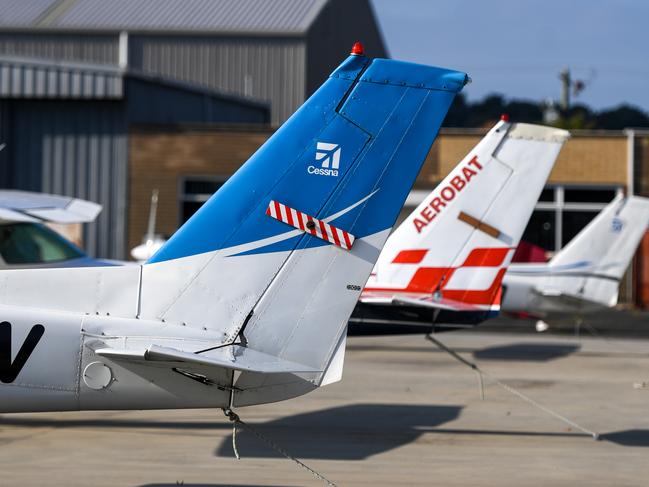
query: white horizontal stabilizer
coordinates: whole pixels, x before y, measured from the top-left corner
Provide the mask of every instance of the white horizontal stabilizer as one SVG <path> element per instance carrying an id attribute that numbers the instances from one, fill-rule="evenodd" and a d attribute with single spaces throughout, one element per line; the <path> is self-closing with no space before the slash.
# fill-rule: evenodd
<path id="1" fill-rule="evenodd" d="M 447 298 L 437 298 L 433 295 L 410 295 L 397 293 L 383 296 L 370 293 L 365 293 L 358 301 L 369 304 L 386 305 L 398 305 L 413 306 L 432 309 L 455 311 L 484 311 L 485 307 Z"/>
<path id="2" fill-rule="evenodd" d="M 95 350 L 96 354 L 110 359 L 119 361 L 184 363 L 200 365 L 210 367 L 217 367 L 232 370 L 271 374 L 280 373 L 306 373 L 321 372 L 310 367 L 281 359 L 252 349 L 237 345 L 233 345 L 219 348 L 201 353 L 195 353 L 183 351 L 173 348 L 153 345 L 145 349 L 136 350 L 107 348 Z"/>
<path id="3" fill-rule="evenodd" d="M 435 299 L 433 296 L 426 296 L 414 298 L 410 297 L 397 295 L 393 299 L 393 303 L 399 305 L 409 305 L 442 310 L 457 311 L 484 311 L 485 307 L 446 298 Z"/>
<path id="4" fill-rule="evenodd" d="M 583 312 L 589 312 L 601 310 L 607 307 L 606 303 L 588 298 L 578 294 L 556 289 L 542 289 L 534 288 L 532 291 L 542 297 L 558 309 L 561 309 L 567 307 L 572 310 L 576 309 Z"/>

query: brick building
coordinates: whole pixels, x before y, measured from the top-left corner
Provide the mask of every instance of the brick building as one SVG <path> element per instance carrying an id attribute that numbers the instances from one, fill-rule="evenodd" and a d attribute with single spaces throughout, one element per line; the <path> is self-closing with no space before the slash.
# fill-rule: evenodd
<path id="1" fill-rule="evenodd" d="M 146 228 L 149 197 L 153 189 L 160 189 L 158 232 L 169 235 L 197 209 L 272 133 L 271 129 L 188 125 L 164 126 L 140 126 L 132 127 L 129 151 L 130 155 L 128 243 L 130 247 L 139 244 Z M 573 131 L 572 136 L 564 146 L 523 238 L 551 252 L 558 250 L 577 233 L 619 192 L 649 195 L 649 133 L 636 131 Z M 403 214 L 408 214 L 478 141 L 487 130 L 481 129 L 443 129 L 430 152 L 424 167 L 409 198 Z M 645 241 L 623 288 L 622 300 L 649 304 L 649 237 Z"/>

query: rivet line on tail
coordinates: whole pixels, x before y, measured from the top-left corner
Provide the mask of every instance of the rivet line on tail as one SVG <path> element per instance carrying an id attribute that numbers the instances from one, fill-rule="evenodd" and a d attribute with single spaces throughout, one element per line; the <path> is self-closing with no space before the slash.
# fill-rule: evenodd
<path id="1" fill-rule="evenodd" d="M 321 220 L 319 220 L 305 213 L 296 210 L 276 201 L 271 200 L 266 210 L 266 214 L 271 217 L 289 225 L 335 245 L 346 250 L 350 250 L 353 244 L 355 237 L 348 232 L 338 228 Z"/>

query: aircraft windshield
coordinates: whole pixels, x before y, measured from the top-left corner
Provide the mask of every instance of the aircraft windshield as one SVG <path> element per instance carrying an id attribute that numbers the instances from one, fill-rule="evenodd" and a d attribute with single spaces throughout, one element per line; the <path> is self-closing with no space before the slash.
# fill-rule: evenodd
<path id="1" fill-rule="evenodd" d="M 17 223 L 13 224 L 0 225 L 0 254 L 7 264 L 36 264 L 63 261 L 83 257 L 83 253 L 71 243 L 52 230 L 42 225 L 30 223 Z"/>

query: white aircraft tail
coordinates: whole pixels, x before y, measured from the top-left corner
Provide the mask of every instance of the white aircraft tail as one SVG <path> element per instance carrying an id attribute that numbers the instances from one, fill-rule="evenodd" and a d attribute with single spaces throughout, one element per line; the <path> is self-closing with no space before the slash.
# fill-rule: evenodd
<path id="1" fill-rule="evenodd" d="M 545 293 L 556 293 L 609 307 L 617 304 L 620 281 L 628 267 L 645 232 L 649 223 L 649 199 L 635 196 L 626 197 L 619 195 L 605 208 L 575 237 L 550 260 L 549 265 L 550 276 L 544 284 L 543 289 Z"/>
<path id="2" fill-rule="evenodd" d="M 562 146 L 569 136 L 568 131 L 527 124 L 511 124 L 501 120 L 395 231 L 388 240 L 367 286 L 365 294 L 395 292 L 405 295 L 434 296 L 437 302 L 463 303 L 482 310 L 499 309 L 502 279 L 535 205 Z"/>
<path id="3" fill-rule="evenodd" d="M 298 383 L 308 388 L 340 379 L 347 321 L 453 99 L 466 80 L 466 74 L 389 60 L 370 60 L 361 56 L 351 56 L 329 79 L 215 195 L 143 266 L 140 318 L 183 324 L 221 336 L 214 346 L 243 346 L 250 365 L 236 382 L 235 404 L 241 405 L 269 401 L 303 393 Z M 302 379 L 293 374 L 264 373 L 256 357 L 267 357 L 289 368 L 316 371 Z"/>
<path id="4" fill-rule="evenodd" d="M 142 266 L 50 272 L 0 273 L 0 304 L 32 306 L 46 310 L 75 311 L 83 322 L 84 351 L 88 363 L 98 356 L 116 363 L 170 395 L 153 407 L 181 404 L 188 408 L 206 403 L 183 397 L 187 387 L 219 386 L 199 396 L 216 404 L 238 406 L 288 399 L 341 378 L 347 322 L 394 223 L 453 100 L 468 79 L 465 73 L 402 62 L 351 55 L 280 129 Z M 118 407 L 151 406 L 145 394 L 140 402 L 124 401 Z M 130 383 L 121 378 L 106 396 L 117 397 L 115 390 Z M 91 407 L 104 407 L 106 403 L 98 400 Z"/>

